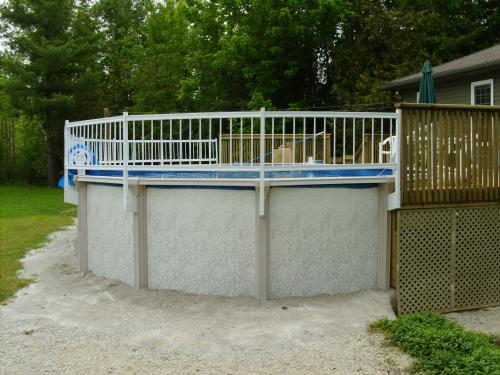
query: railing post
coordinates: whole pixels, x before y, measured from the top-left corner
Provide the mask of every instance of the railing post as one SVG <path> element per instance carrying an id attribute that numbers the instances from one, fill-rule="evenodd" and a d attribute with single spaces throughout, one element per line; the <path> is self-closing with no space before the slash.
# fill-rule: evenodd
<path id="1" fill-rule="evenodd" d="M 388 209 L 391 210 L 397 209 L 401 207 L 401 178 L 402 174 L 406 179 L 406 171 L 401 171 L 401 156 L 402 158 L 401 152 L 402 148 L 401 145 L 403 141 L 402 134 L 402 125 L 401 121 L 402 117 L 402 111 L 399 107 L 396 110 L 396 140 L 394 143 L 396 158 L 396 167 L 394 168 L 395 184 L 395 192 L 389 195 L 389 200 Z"/>
<path id="2" fill-rule="evenodd" d="M 68 170 L 67 170 L 69 162 L 69 133 L 68 135 L 69 130 L 68 126 L 69 124 L 69 120 L 65 120 L 64 133 L 64 184 L 65 190 L 67 189 L 68 185 Z"/>
<path id="3" fill-rule="evenodd" d="M 64 133 L 64 197 L 65 201 L 69 201 L 69 193 L 68 195 L 69 187 L 68 167 L 69 165 L 69 130 L 68 126 L 69 124 L 69 120 L 65 120 Z"/>
<path id="4" fill-rule="evenodd" d="M 123 209 L 126 211 L 128 208 L 127 200 L 128 202 L 128 166 L 129 152 L 128 154 L 129 149 L 128 144 L 128 113 L 123 111 L 122 130 L 122 152 L 123 174 Z"/>
<path id="5" fill-rule="evenodd" d="M 261 106 L 260 113 L 260 174 L 259 205 L 259 215 L 264 218 L 265 214 L 265 195 L 264 188 L 265 166 L 265 133 L 266 135 L 265 126 L 265 108 Z"/>

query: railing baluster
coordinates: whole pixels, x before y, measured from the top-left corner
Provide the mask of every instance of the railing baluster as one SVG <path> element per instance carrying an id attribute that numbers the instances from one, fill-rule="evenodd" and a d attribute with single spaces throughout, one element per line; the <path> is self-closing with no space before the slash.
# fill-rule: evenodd
<path id="1" fill-rule="evenodd" d="M 172 165 L 173 154 L 172 151 L 172 119 L 170 119 L 169 122 L 169 157 L 170 165 Z"/>
<path id="2" fill-rule="evenodd" d="M 239 157 L 240 165 L 244 164 L 243 163 L 243 118 L 240 118 L 240 148 Z"/>
<path id="3" fill-rule="evenodd" d="M 274 147 L 274 141 L 275 123 L 275 119 L 273 116 L 271 120 L 272 121 L 272 125 L 271 140 L 271 164 L 274 165 L 274 159 L 273 157 L 275 145 Z"/>
<path id="4" fill-rule="evenodd" d="M 230 130 L 229 147 L 229 163 L 230 165 L 233 164 L 233 147 L 232 130 L 232 118 L 230 118 Z"/>
<path id="5" fill-rule="evenodd" d="M 197 149 L 198 149 L 198 157 L 199 163 L 197 164 L 201 164 L 201 160 L 202 158 L 200 153 L 201 147 L 202 129 L 201 123 L 201 119 L 199 119 L 199 141 Z"/>
<path id="6" fill-rule="evenodd" d="M 302 146 L 303 150 L 303 164 L 307 163 L 306 162 L 306 119 L 304 116 L 303 121 L 303 142 Z"/>
<path id="7" fill-rule="evenodd" d="M 209 164 L 212 164 L 212 118 L 210 118 L 209 121 L 209 139 L 208 148 L 209 160 Z"/>
<path id="8" fill-rule="evenodd" d="M 160 120 L 160 143 L 159 141 L 160 149 L 160 165 L 164 165 L 164 153 L 163 134 L 163 120 Z"/>
<path id="9" fill-rule="evenodd" d="M 342 157 L 343 163 L 345 166 L 346 162 L 346 154 L 345 156 L 346 148 L 346 119 L 344 116 L 343 121 L 343 145 L 342 152 L 343 156 Z"/>
<path id="10" fill-rule="evenodd" d="M 374 125 L 375 121 L 375 118 L 372 118 L 371 128 L 372 132 L 371 141 L 371 163 L 373 163 L 375 162 L 374 157 L 374 147 L 375 129 Z"/>
<path id="11" fill-rule="evenodd" d="M 144 165 L 145 163 L 145 143 L 143 142 L 141 142 L 141 164 Z M 141 125 L 141 140 L 143 140 L 145 139 L 145 135 L 144 120 L 142 120 Z"/>
<path id="12" fill-rule="evenodd" d="M 250 150 L 250 154 L 251 166 L 255 165 L 254 164 L 254 143 L 253 145 L 254 139 L 254 127 L 253 122 L 254 120 L 252 116 L 251 121 L 251 133 Z"/>
<path id="13" fill-rule="evenodd" d="M 179 119 L 179 143 L 178 150 L 179 160 L 179 164 L 183 165 L 183 148 L 182 143 L 183 145 L 182 134 L 182 119 Z"/>
<path id="14" fill-rule="evenodd" d="M 313 122 L 313 160 L 315 163 L 317 158 L 316 155 L 316 117 L 314 117 Z"/>
<path id="15" fill-rule="evenodd" d="M 363 118 L 362 121 L 362 162 L 364 165 L 365 161 L 365 118 Z"/>
<path id="16" fill-rule="evenodd" d="M 353 127 L 352 136 L 353 137 L 352 144 L 352 164 L 355 164 L 356 154 L 356 146 L 355 148 L 356 142 L 355 144 L 356 138 L 356 119 L 354 116 L 352 119 L 353 123 Z"/>
<path id="17" fill-rule="evenodd" d="M 282 132 L 282 165 L 286 164 L 285 163 L 285 128 L 286 126 L 285 117 L 282 118 L 283 123 Z"/>
<path id="18" fill-rule="evenodd" d="M 333 120 L 333 164 L 336 164 L 336 142 L 337 144 L 336 137 L 336 117 L 334 117 Z"/>
<path id="19" fill-rule="evenodd" d="M 326 128 L 326 117 L 324 117 L 323 120 L 323 156 L 323 164 L 326 164 Z"/>
<path id="20" fill-rule="evenodd" d="M 189 119 L 189 136 L 188 147 L 189 159 L 188 164 L 191 165 L 192 155 L 192 145 L 191 147 L 192 136 L 191 131 L 192 133 L 192 119 Z"/>
<path id="21" fill-rule="evenodd" d="M 154 164 L 153 163 L 154 157 L 154 135 L 153 120 L 151 120 L 150 127 L 150 137 L 151 139 L 149 155 L 150 161 L 150 165 Z"/>

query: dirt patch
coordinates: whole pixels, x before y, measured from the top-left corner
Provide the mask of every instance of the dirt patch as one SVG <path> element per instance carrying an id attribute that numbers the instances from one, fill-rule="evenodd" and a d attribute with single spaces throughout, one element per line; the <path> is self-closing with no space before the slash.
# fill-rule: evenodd
<path id="1" fill-rule="evenodd" d="M 261 305 L 252 298 L 232 298 L 191 295 L 171 291 L 135 290 L 119 282 L 98 277 L 90 273 L 84 276 L 77 269 L 75 250 L 75 227 L 53 234 L 50 243 L 41 249 L 28 254 L 24 261 L 25 275 L 34 276 L 39 280 L 18 293 L 16 297 L 0 308 L 0 374 L 70 373 L 79 374 L 232 373 L 269 373 L 390 374 L 402 373 L 410 364 L 410 359 L 395 349 L 382 345 L 382 336 L 367 332 L 368 325 L 378 318 L 394 316 L 389 303 L 390 294 L 379 291 L 369 291 L 347 295 L 276 299 Z"/>

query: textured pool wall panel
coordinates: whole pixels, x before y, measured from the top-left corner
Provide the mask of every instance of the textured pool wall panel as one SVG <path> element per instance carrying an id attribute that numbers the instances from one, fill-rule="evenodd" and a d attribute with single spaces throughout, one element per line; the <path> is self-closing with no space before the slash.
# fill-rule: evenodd
<path id="1" fill-rule="evenodd" d="M 271 188 L 270 193 L 269 223 L 270 227 L 270 297 L 295 296 L 305 296 L 351 292 L 376 287 L 377 262 L 379 229 L 378 224 L 378 188 L 360 189 L 332 188 Z"/>
<path id="2" fill-rule="evenodd" d="M 229 296 L 244 295 L 255 296 L 255 190 L 246 190 L 147 188 L 147 205 L 148 237 L 147 241 L 149 288 L 174 289 L 192 293 L 224 295 Z"/>
<path id="3" fill-rule="evenodd" d="M 107 185 L 87 184 L 87 233 L 88 269 L 99 276 L 120 280 L 131 286 L 135 283 L 134 261 L 133 214 L 123 211 L 122 200 L 122 187 Z"/>
<path id="4" fill-rule="evenodd" d="M 132 286 L 177 290 L 191 293 L 232 296 L 240 295 L 255 296 L 259 298 L 344 293 L 380 287 L 379 277 L 389 272 L 382 266 L 384 253 L 380 239 L 384 230 L 381 219 L 386 213 L 383 203 L 387 197 L 381 188 L 352 189 L 348 188 L 296 188 L 274 187 L 269 189 L 266 210 L 265 226 L 258 227 L 258 201 L 255 190 L 197 188 L 165 188 L 149 187 L 142 190 L 146 197 L 142 216 L 122 210 L 122 187 L 88 183 L 86 187 L 88 269 L 97 275 L 120 280 Z M 138 219 L 146 228 L 143 242 L 137 240 L 136 224 Z M 138 243 L 143 243 L 144 267 L 138 266 L 137 249 Z M 265 241 L 259 244 L 258 239 L 264 229 Z M 146 279 L 142 286 L 136 281 L 142 277 Z M 265 283 L 266 293 L 259 293 Z M 265 274 L 260 274 L 263 261 Z"/>

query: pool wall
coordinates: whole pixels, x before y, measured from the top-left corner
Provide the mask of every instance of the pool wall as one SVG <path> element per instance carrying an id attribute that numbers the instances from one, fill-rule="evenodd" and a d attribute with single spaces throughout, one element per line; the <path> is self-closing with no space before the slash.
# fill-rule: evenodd
<path id="1" fill-rule="evenodd" d="M 255 296 L 259 299 L 289 296 L 304 296 L 350 292 L 364 289 L 388 287 L 387 194 L 386 184 L 368 188 L 324 187 L 266 187 L 266 215 L 260 218 L 258 208 L 258 188 L 205 188 L 141 186 L 133 187 L 137 204 L 137 213 L 124 212 L 121 205 L 122 186 L 79 182 L 79 241 L 80 263 L 83 271 L 91 270 L 97 275 L 120 280 L 132 286 L 141 288 L 170 289 L 199 294 L 234 296 L 238 295 Z"/>
<path id="2" fill-rule="evenodd" d="M 255 247 L 254 243 L 255 229 L 255 192 L 250 190 L 186 189 L 175 189 L 147 188 L 147 205 L 148 239 L 147 237 L 149 287 L 157 289 L 172 289 L 201 294 L 212 294 L 232 296 L 239 295 L 253 295 L 255 290 Z"/>
<path id="3" fill-rule="evenodd" d="M 271 296 L 307 296 L 325 293 L 332 294 L 372 288 L 376 288 L 376 269 L 378 238 L 378 188 L 358 189 L 332 188 L 272 188 L 270 192 L 269 223 L 270 242 L 269 246 L 270 260 L 270 280 Z"/>
<path id="4" fill-rule="evenodd" d="M 121 195 L 117 193 L 116 187 L 103 185 L 89 184 L 87 188 L 87 233 L 88 255 L 88 268 L 98 275 L 120 280 L 130 285 L 134 285 L 134 246 L 133 215 L 123 210 L 122 205 Z"/>

